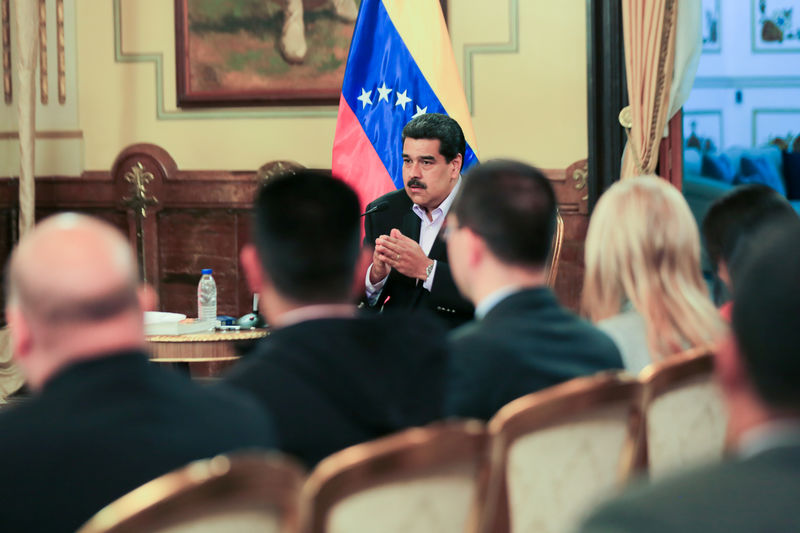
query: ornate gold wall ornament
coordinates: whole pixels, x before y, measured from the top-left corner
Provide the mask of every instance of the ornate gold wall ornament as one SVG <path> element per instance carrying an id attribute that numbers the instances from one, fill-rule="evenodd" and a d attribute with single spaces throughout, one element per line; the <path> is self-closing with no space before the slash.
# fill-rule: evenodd
<path id="1" fill-rule="evenodd" d="M 131 196 L 123 197 L 123 204 L 134 210 L 136 234 L 137 261 L 142 281 L 147 282 L 148 279 L 147 272 L 146 250 L 144 240 L 144 226 L 143 222 L 146 217 L 148 206 L 158 205 L 158 199 L 154 197 L 148 197 L 146 186 L 154 180 L 154 175 L 150 172 L 145 170 L 141 161 L 137 161 L 124 176 L 125 180 L 131 184 Z"/>
<path id="2" fill-rule="evenodd" d="M 47 31 L 46 0 L 39 0 L 39 55 L 40 77 L 40 98 L 42 104 L 47 104 L 49 99 L 48 92 L 47 46 Z"/>
<path id="3" fill-rule="evenodd" d="M 572 178 L 575 182 L 575 190 L 581 190 L 587 187 L 588 181 L 588 164 L 585 166 L 579 167 L 575 169 L 573 173 Z M 581 198 L 581 200 L 586 201 L 588 200 L 588 193 Z"/>
<path id="4" fill-rule="evenodd" d="M 130 183 L 132 195 L 123 198 L 123 202 L 126 206 L 136 210 L 141 218 L 146 218 L 146 213 L 148 206 L 158 205 L 158 199 L 154 197 L 148 197 L 146 187 L 154 178 L 152 173 L 145 170 L 141 162 L 137 162 L 124 176 L 126 181 Z"/>
<path id="5" fill-rule="evenodd" d="M 57 44 L 58 84 L 58 98 L 61 105 L 65 104 L 66 100 L 66 78 L 65 55 L 64 11 L 64 0 L 57 0 L 56 5 L 57 27 Z"/>
<path id="6" fill-rule="evenodd" d="M 11 52 L 10 29 L 10 0 L 0 0 L 0 11 L 2 19 L 2 43 L 3 51 L 2 55 L 4 96 L 6 104 L 11 104 L 13 95 L 12 90 Z"/>

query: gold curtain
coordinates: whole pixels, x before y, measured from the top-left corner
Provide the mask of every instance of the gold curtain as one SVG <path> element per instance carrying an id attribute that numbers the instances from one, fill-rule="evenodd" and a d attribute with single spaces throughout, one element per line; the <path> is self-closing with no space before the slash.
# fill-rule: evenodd
<path id="1" fill-rule="evenodd" d="M 19 80 L 17 108 L 19 123 L 20 163 L 19 188 L 20 208 L 19 226 L 20 238 L 33 228 L 34 222 L 35 190 L 34 184 L 35 142 L 35 108 L 36 104 L 35 79 L 37 60 L 39 21 L 39 2 L 31 0 L 15 1 L 16 42 L 18 51 L 16 63 Z"/>
<path id="2" fill-rule="evenodd" d="M 35 148 L 36 70 L 38 62 L 39 26 L 39 2 L 31 0 L 16 0 L 15 5 L 15 21 L 17 54 L 15 63 L 19 82 L 19 89 L 16 93 L 20 152 L 19 195 L 20 212 L 19 217 L 19 237 L 21 238 L 32 229 L 35 223 L 35 176 Z M 9 331 L 3 327 L 0 331 L 0 400 L 19 389 L 24 381 L 21 373 L 12 358 Z"/>
<path id="3" fill-rule="evenodd" d="M 24 379 L 19 369 L 13 361 L 10 338 L 8 328 L 0 328 L 0 404 L 8 396 L 18 390 L 24 384 Z"/>
<path id="4" fill-rule="evenodd" d="M 676 25 L 678 5 L 678 0 L 622 0 L 623 31 L 629 104 L 620 114 L 620 121 L 628 133 L 628 141 L 623 159 L 621 179 L 654 172 L 658 161 L 659 146 L 668 118 L 669 104 L 674 65 Z"/>

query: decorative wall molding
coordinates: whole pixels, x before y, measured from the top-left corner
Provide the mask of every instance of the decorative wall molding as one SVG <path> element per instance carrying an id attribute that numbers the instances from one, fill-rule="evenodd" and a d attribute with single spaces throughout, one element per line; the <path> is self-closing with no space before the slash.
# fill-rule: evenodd
<path id="1" fill-rule="evenodd" d="M 39 0 L 39 71 L 40 100 L 42 105 L 47 105 L 49 100 L 47 54 L 47 0 Z"/>
<path id="2" fill-rule="evenodd" d="M 800 134 L 800 107 L 796 108 L 755 108 L 752 110 L 751 121 L 752 146 L 757 146 L 759 137 L 759 116 L 770 115 L 787 115 L 791 116 L 787 122 L 788 129 L 786 133 L 790 133 L 795 135 Z M 785 132 L 777 133 L 773 132 L 774 135 L 782 136 Z"/>
<path id="3" fill-rule="evenodd" d="M 13 100 L 12 79 L 11 58 L 10 21 L 10 0 L 0 0 L 0 24 L 2 24 L 2 53 L 3 75 L 4 99 L 5 103 L 11 105 Z"/>
<path id="4" fill-rule="evenodd" d="M 81 131 L 44 130 L 40 130 L 35 132 L 35 139 L 83 139 L 83 132 Z M 19 133 L 15 131 L 0 131 L 0 140 L 14 140 L 19 138 Z"/>
<path id="5" fill-rule="evenodd" d="M 56 31 L 57 37 L 57 74 L 58 96 L 59 104 L 64 105 L 66 102 L 66 69 L 65 46 L 64 11 L 64 0 L 56 0 L 56 23 L 57 27 Z"/>
<path id="6" fill-rule="evenodd" d="M 724 141 L 724 122 L 722 109 L 699 109 L 695 110 L 683 110 L 684 139 L 688 139 L 692 132 L 691 127 L 687 128 L 686 125 L 691 123 L 693 118 L 702 120 L 705 118 L 710 117 L 717 122 L 717 134 L 716 139 L 712 139 L 716 144 L 717 148 L 721 150 L 725 146 Z M 700 131 L 701 137 L 706 138 L 705 131 Z M 707 124 L 700 124 L 706 128 Z"/>
<path id="7" fill-rule="evenodd" d="M 698 76 L 695 80 L 693 87 L 695 89 L 735 89 L 758 88 L 800 88 L 800 76 Z"/>
<path id="8" fill-rule="evenodd" d="M 250 210 L 260 182 L 254 172 L 236 172 L 221 170 L 182 170 L 166 150 L 151 144 L 137 144 L 125 148 L 117 157 L 110 171 L 89 171 L 78 177 L 56 176 L 39 176 L 36 180 L 36 215 L 38 219 L 57 212 L 71 210 L 90 214 L 105 219 L 125 232 L 133 249 L 138 249 L 142 270 L 158 292 L 163 309 L 191 314 L 196 307 L 196 287 L 200 269 L 210 267 L 225 273 L 217 281 L 221 295 L 220 313 L 238 316 L 251 310 L 252 297 L 240 271 L 238 253 L 249 238 Z M 562 303 L 577 311 L 583 277 L 583 245 L 588 225 L 588 205 L 580 176 L 588 163 L 584 158 L 563 169 L 542 169 L 553 186 L 564 223 L 564 241 L 555 289 Z M 10 222 L 16 219 L 19 202 L 17 178 L 0 178 L 0 265 L 6 260 L 15 240 Z M 140 216 L 142 207 L 146 209 L 146 217 Z"/>
<path id="9" fill-rule="evenodd" d="M 463 48 L 464 52 L 464 61 L 463 65 L 464 73 L 464 84 L 465 94 L 470 111 L 474 116 L 474 98 L 473 94 L 474 80 L 474 67 L 473 60 L 476 55 L 501 54 L 517 54 L 519 51 L 519 0 L 509 0 L 509 40 L 504 43 L 465 44 Z"/>
<path id="10" fill-rule="evenodd" d="M 800 53 L 800 39 L 785 39 L 782 36 L 778 42 L 773 37 L 772 42 L 765 42 L 761 37 L 759 30 L 760 25 L 762 22 L 759 17 L 757 4 L 762 4 L 765 9 L 768 7 L 764 0 L 751 0 L 751 17 L 750 21 L 751 39 L 751 50 L 753 54 L 796 54 Z M 800 34 L 800 23 L 796 23 L 792 24 L 792 18 L 791 14 L 792 10 L 800 5 L 796 0 L 788 2 L 783 2 L 782 8 L 788 8 L 789 16 L 783 18 L 784 27 L 779 29 L 776 23 L 781 24 L 777 19 L 769 21 L 774 31 L 786 32 Z M 765 20 L 770 18 L 765 12 L 762 16 Z"/>
<path id="11" fill-rule="evenodd" d="M 165 81 L 163 64 L 164 58 L 162 52 L 144 53 L 129 53 L 123 51 L 122 21 L 122 0 L 113 0 L 113 7 L 115 50 L 115 62 L 120 63 L 152 63 L 155 69 L 156 83 L 155 91 L 156 97 L 156 116 L 158 120 L 183 120 L 289 118 L 334 118 L 338 113 L 336 107 L 331 106 L 279 108 L 275 109 L 219 110 L 167 110 L 164 105 Z M 464 54 L 464 88 L 471 115 L 473 112 L 473 58 L 478 54 L 519 53 L 519 0 L 509 0 L 509 41 L 504 43 L 465 44 L 463 48 Z"/>

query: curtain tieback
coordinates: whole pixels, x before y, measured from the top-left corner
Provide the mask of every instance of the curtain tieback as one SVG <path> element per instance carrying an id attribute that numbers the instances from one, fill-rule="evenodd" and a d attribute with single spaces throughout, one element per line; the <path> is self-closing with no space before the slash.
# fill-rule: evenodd
<path id="1" fill-rule="evenodd" d="M 641 174 L 645 173 L 639 154 L 639 151 L 630 133 L 633 123 L 631 106 L 629 105 L 621 109 L 618 118 L 619 122 L 625 131 L 628 142 L 628 145 L 631 151 L 637 171 Z"/>

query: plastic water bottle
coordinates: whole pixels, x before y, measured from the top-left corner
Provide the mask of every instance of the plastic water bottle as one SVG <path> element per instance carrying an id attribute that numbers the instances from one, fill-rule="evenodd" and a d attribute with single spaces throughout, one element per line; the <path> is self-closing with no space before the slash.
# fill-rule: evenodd
<path id="1" fill-rule="evenodd" d="M 203 321 L 216 321 L 217 315 L 217 290 L 215 281 L 212 275 L 213 273 L 212 269 L 202 269 L 202 275 L 197 289 L 198 311 L 198 320 Z"/>

